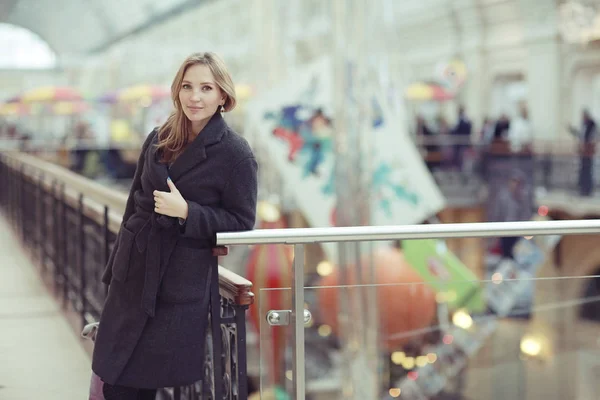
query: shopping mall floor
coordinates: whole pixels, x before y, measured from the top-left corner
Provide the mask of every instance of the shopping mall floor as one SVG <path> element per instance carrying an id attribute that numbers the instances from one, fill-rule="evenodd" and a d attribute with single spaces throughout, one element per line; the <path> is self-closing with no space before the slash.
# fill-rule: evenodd
<path id="1" fill-rule="evenodd" d="M 73 330 L 59 305 L 40 279 L 35 267 L 23 250 L 5 218 L 0 213 L 0 400 L 28 400 L 39 399 L 50 400 L 83 399 L 87 398 L 90 370 L 90 357 Z"/>

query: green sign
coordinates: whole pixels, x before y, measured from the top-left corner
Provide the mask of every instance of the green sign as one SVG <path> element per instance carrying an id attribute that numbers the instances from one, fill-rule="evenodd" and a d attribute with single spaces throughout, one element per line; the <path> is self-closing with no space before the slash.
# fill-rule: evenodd
<path id="1" fill-rule="evenodd" d="M 443 241 L 429 239 L 427 240 L 407 240 L 402 242 L 403 252 L 408 263 L 415 269 L 428 285 L 436 291 L 438 302 L 446 302 L 452 309 L 465 308 L 470 312 L 479 312 L 484 310 L 485 304 L 482 294 L 483 287 L 476 275 L 449 250 Z"/>

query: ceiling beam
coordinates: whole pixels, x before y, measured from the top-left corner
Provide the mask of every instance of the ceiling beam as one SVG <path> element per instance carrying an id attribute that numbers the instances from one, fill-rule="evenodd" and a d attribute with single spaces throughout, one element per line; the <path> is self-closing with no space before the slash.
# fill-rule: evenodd
<path id="1" fill-rule="evenodd" d="M 91 54 L 95 54 L 104 52 L 114 45 L 124 40 L 133 36 L 138 35 L 148 30 L 157 25 L 167 21 L 172 18 L 182 14 L 188 11 L 196 8 L 211 0 L 187 0 L 169 10 L 152 17 L 145 22 L 130 30 L 114 36 L 109 40 L 93 48 L 88 52 Z"/>
<path id="2" fill-rule="evenodd" d="M 93 0 L 85 0 L 88 6 L 93 9 L 95 15 L 108 37 L 114 37 L 117 32 L 114 25 L 110 20 L 107 15 L 103 6 L 101 4 L 103 3 Z"/>

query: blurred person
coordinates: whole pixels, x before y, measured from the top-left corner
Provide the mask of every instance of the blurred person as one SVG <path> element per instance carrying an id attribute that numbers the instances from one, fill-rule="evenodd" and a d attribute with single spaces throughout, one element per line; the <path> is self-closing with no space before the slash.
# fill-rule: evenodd
<path id="1" fill-rule="evenodd" d="M 438 147 L 434 145 L 431 145 L 432 138 L 435 134 L 429 127 L 425 119 L 422 115 L 416 115 L 416 134 L 417 138 L 422 140 L 425 144 L 424 148 L 427 151 L 437 151 Z"/>
<path id="2" fill-rule="evenodd" d="M 438 133 L 438 140 L 441 147 L 441 161 L 442 167 L 449 168 L 451 169 L 455 164 L 455 152 L 456 144 L 452 142 L 452 138 L 451 137 L 452 131 L 449 124 L 447 120 L 444 116 L 440 115 L 437 119 Z"/>
<path id="3" fill-rule="evenodd" d="M 18 129 L 16 125 L 14 124 L 9 124 L 6 130 L 6 135 L 9 140 L 16 140 L 18 136 Z"/>
<path id="4" fill-rule="evenodd" d="M 483 121 L 482 128 L 481 127 L 479 142 L 485 147 L 489 146 L 492 142 L 494 137 L 495 124 L 493 120 L 489 117 L 485 117 Z"/>
<path id="5" fill-rule="evenodd" d="M 454 163 L 457 168 L 461 169 L 462 167 L 463 159 L 465 151 L 470 147 L 470 140 L 472 132 L 472 124 L 466 113 L 464 106 L 460 106 L 458 112 L 458 121 L 451 133 L 456 139 L 457 141 L 454 146 Z"/>
<path id="6" fill-rule="evenodd" d="M 508 140 L 511 152 L 520 152 L 526 150 L 531 146 L 533 139 L 533 132 L 527 109 L 526 107 L 521 107 L 519 114 L 510 124 L 508 131 Z"/>
<path id="7" fill-rule="evenodd" d="M 90 152 L 90 145 L 93 138 L 89 125 L 83 122 L 78 122 L 74 128 L 74 146 L 72 153 L 73 162 L 71 168 L 76 173 L 83 174 L 87 158 Z"/>
<path id="8" fill-rule="evenodd" d="M 582 121 L 580 129 L 569 127 L 570 132 L 580 141 L 579 149 L 580 159 L 579 182 L 579 192 L 581 196 L 591 196 L 593 189 L 593 158 L 595 154 L 595 144 L 597 132 L 597 127 L 595 121 L 588 110 L 584 109 L 582 113 Z"/>
<path id="9" fill-rule="evenodd" d="M 211 283 L 217 281 L 217 259 L 212 253 L 216 232 L 251 230 L 255 222 L 257 187 L 257 163 L 248 143 L 228 127 L 220 113 L 234 109 L 236 102 L 234 85 L 223 61 L 213 53 L 198 53 L 190 56 L 183 62 L 172 83 L 172 98 L 175 109 L 164 124 L 149 135 L 143 144 L 119 233 L 102 278 L 109 287 L 96 338 L 92 366 L 93 373 L 90 391 L 101 386 L 101 400 L 154 399 L 159 388 L 186 386 L 199 381 L 204 377 L 205 344 L 208 321 Z"/>
<path id="10" fill-rule="evenodd" d="M 435 134 L 433 130 L 429 128 L 426 120 L 422 115 L 418 114 L 416 117 L 416 135 L 417 143 L 421 143 L 421 148 L 425 150 L 426 154 L 424 155 L 427 166 L 431 169 L 437 167 L 439 164 L 439 160 L 436 159 L 435 155 L 439 150 L 439 145 L 432 144 L 435 139 Z"/>
<path id="11" fill-rule="evenodd" d="M 106 150 L 102 151 L 102 155 L 101 159 L 106 173 L 109 177 L 115 180 L 133 179 L 136 168 L 136 163 L 130 162 L 123 157 L 122 150 L 118 144 L 111 140 Z"/>
<path id="12" fill-rule="evenodd" d="M 509 117 L 503 113 L 499 118 L 496 123 L 494 130 L 494 141 L 505 141 L 507 138 L 507 134 L 510 128 L 511 123 Z"/>
<path id="13" fill-rule="evenodd" d="M 515 169 L 509 178 L 507 186 L 500 190 L 495 201 L 494 220 L 498 222 L 507 222 L 526 221 L 531 218 L 531 210 L 526 185 L 526 176 L 522 171 Z M 520 237 L 500 237 L 502 257 L 505 258 L 514 259 L 513 250 Z"/>

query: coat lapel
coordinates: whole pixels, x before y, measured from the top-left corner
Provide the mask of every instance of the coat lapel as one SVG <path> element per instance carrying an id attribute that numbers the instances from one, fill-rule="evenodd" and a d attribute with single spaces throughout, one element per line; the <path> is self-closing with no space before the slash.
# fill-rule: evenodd
<path id="1" fill-rule="evenodd" d="M 179 178 L 202 162 L 207 159 L 206 151 L 206 147 L 219 142 L 222 138 L 226 130 L 227 126 L 219 111 L 211 119 L 206 126 L 188 146 L 184 151 L 175 161 L 170 168 L 170 177 L 176 182 Z"/>
<path id="2" fill-rule="evenodd" d="M 158 134 L 153 138 L 152 145 L 147 149 L 146 158 L 144 169 L 145 169 L 153 187 L 157 190 L 164 191 L 169 191 L 167 180 L 169 173 L 167 166 L 159 161 L 159 155 L 157 154 Z"/>

